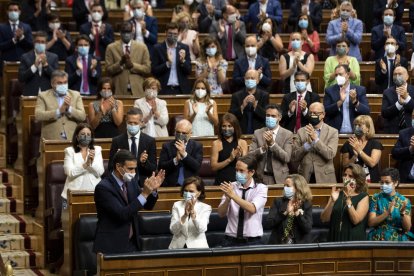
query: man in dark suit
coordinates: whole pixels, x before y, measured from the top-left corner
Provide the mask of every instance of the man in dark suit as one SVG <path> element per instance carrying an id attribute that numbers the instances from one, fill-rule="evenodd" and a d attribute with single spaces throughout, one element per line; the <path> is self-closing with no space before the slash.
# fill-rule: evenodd
<path id="1" fill-rule="evenodd" d="M 103 10 L 103 14 L 102 18 L 105 22 L 107 20 L 108 14 L 105 5 L 105 0 L 91 0 L 89 5 L 91 6 L 87 7 L 86 5 L 86 1 L 84 0 L 75 0 L 73 1 L 72 10 L 73 16 L 75 20 L 77 25 L 77 29 L 79 30 L 82 25 L 92 20 L 90 12 L 91 8 L 94 4 L 98 4 L 102 6 Z"/>
<path id="2" fill-rule="evenodd" d="M 396 52 L 400 54 L 405 52 L 404 51 L 407 47 L 407 42 L 404 28 L 394 23 L 395 13 L 393 9 L 388 8 L 384 10 L 383 17 L 383 24 L 375 26 L 372 30 L 371 35 L 371 47 L 375 52 L 375 59 L 379 59 L 384 56 L 385 50 L 385 43 L 388 38 L 393 37 L 397 42 L 398 46 L 398 52 Z"/>
<path id="3" fill-rule="evenodd" d="M 253 33 L 257 33 L 257 24 L 262 20 L 266 18 L 270 18 L 276 22 L 280 26 L 282 23 L 282 10 L 281 5 L 279 1 L 259 0 L 252 4 L 249 8 L 247 14 L 242 17 L 242 19 L 248 27 L 249 31 Z M 250 24 L 250 29 L 249 27 Z"/>
<path id="4" fill-rule="evenodd" d="M 187 120 L 183 119 L 176 124 L 175 131 L 175 140 L 163 144 L 159 159 L 158 168 L 165 170 L 166 176 L 164 184 L 163 182 L 163 187 L 170 186 L 170 187 L 179 186 L 183 184 L 185 178 L 192 176 L 198 176 L 203 157 L 203 148 L 202 144 L 190 138 L 192 131 L 192 124 Z"/>
<path id="5" fill-rule="evenodd" d="M 235 93 L 233 93 L 230 106 L 229 112 L 234 114 L 238 118 L 243 134 L 253 134 L 255 130 L 265 126 L 265 108 L 269 102 L 269 94 L 266 92 L 257 88 L 257 84 L 259 81 L 259 71 L 250 68 L 245 75 L 245 88 Z"/>
<path id="6" fill-rule="evenodd" d="M 137 161 L 135 156 L 130 152 L 126 150 L 121 150 L 115 155 L 113 160 L 115 164 L 114 170 L 109 176 L 105 178 L 96 186 L 94 196 L 98 220 L 96 231 L 93 251 L 97 253 L 101 252 L 105 254 L 109 254 L 126 253 L 140 250 L 139 234 L 138 211 L 142 209 L 152 210 L 158 198 L 157 191 L 164 179 L 164 172 L 162 171 L 146 180 L 142 190 L 139 186 L 134 177 L 137 166 Z"/>
<path id="7" fill-rule="evenodd" d="M 297 0 L 291 6 L 290 10 L 290 14 L 288 20 L 288 25 L 292 26 L 294 30 L 297 24 L 298 24 L 299 18 L 302 14 L 308 14 L 310 18 L 312 21 L 313 26 L 315 30 L 319 31 L 319 27 L 322 21 L 322 8 L 320 4 L 313 0 Z"/>
<path id="8" fill-rule="evenodd" d="M 91 8 L 91 17 L 92 21 L 87 22 L 80 26 L 80 34 L 84 34 L 88 36 L 92 42 L 90 49 L 90 54 L 94 55 L 98 60 L 105 60 L 105 54 L 107 46 L 113 42 L 114 42 L 114 33 L 111 24 L 105 23 L 102 21 L 104 13 L 104 7 L 100 4 L 93 4 Z"/>
<path id="9" fill-rule="evenodd" d="M 401 130 L 411 125 L 411 115 L 414 108 L 414 86 L 407 83 L 409 77 L 406 68 L 399 66 L 401 67 L 396 67 L 393 73 L 393 80 L 396 86 L 386 89 L 383 94 L 382 103 L 381 114 L 384 119 L 384 132 L 388 134 L 397 134 Z"/>
<path id="10" fill-rule="evenodd" d="M 19 21 L 20 13 L 21 13 L 20 4 L 16 2 L 9 2 L 7 7 L 8 15 L 8 22 L 4 24 L 0 24 L 0 76 L 2 75 L 3 61 L 19 61 L 22 55 L 33 48 L 32 31 L 29 25 Z"/>
<path id="11" fill-rule="evenodd" d="M 226 5 L 226 1 L 224 0 L 204 0 L 198 5 L 197 10 L 200 14 L 198 18 L 198 29 L 200 33 L 208 33 L 211 25 L 214 21 L 219 19 L 222 15 L 222 10 Z"/>
<path id="12" fill-rule="evenodd" d="M 134 28 L 133 39 L 141 42 L 145 44 L 150 52 L 150 54 L 154 46 L 157 42 L 158 32 L 158 23 L 156 17 L 150 16 L 145 14 L 145 3 L 141 0 L 132 0 L 130 3 L 131 8 L 133 11 L 133 17 L 129 21 L 133 24 Z"/>
<path id="13" fill-rule="evenodd" d="M 383 93 L 383 91 L 395 85 L 393 81 L 393 72 L 395 67 L 402 66 L 408 69 L 408 63 L 406 58 L 396 53 L 399 47 L 395 38 L 389 36 L 385 43 L 385 49 L 386 55 L 382 57 L 376 61 L 375 72 L 375 81 L 377 89 L 377 93 Z"/>
<path id="14" fill-rule="evenodd" d="M 332 127 L 336 128 L 341 133 L 353 133 L 353 122 L 356 117 L 360 115 L 369 115 L 370 109 L 366 96 L 366 89 L 361 86 L 357 86 L 350 83 L 349 76 L 350 68 L 345 64 L 340 64 L 335 69 L 335 73 L 337 81 L 337 84 L 331 86 L 326 89 L 324 99 L 324 105 L 326 114 L 325 119 L 326 123 Z"/>
<path id="15" fill-rule="evenodd" d="M 399 136 L 397 141 L 391 152 L 393 159 L 398 160 L 399 164 L 398 168 L 400 173 L 401 183 L 414 183 L 414 168 L 413 170 L 414 162 L 414 124 L 404 129 L 399 132 Z M 414 120 L 414 111 L 412 114 L 412 120 Z"/>
<path id="16" fill-rule="evenodd" d="M 238 13 L 235 7 L 231 5 L 226 5 L 222 10 L 222 19 L 217 20 L 212 23 L 209 31 L 211 36 L 215 38 L 219 41 L 221 48 L 223 52 L 223 56 L 227 61 L 234 60 L 245 56 L 244 45 L 246 34 L 246 30 L 244 22 L 240 21 L 238 17 Z"/>
<path id="17" fill-rule="evenodd" d="M 188 46 L 178 41 L 178 25 L 175 23 L 167 23 L 166 30 L 167 37 L 165 42 L 158 43 L 154 47 L 152 55 L 152 66 L 151 70 L 153 75 L 157 77 L 160 82 L 162 87 L 159 94 L 169 94 L 173 95 L 180 94 L 188 94 L 192 91 L 187 77 L 191 74 L 192 66 L 191 68 L 190 54 Z"/>
<path id="18" fill-rule="evenodd" d="M 25 54 L 21 57 L 19 68 L 18 77 L 19 81 L 23 84 L 23 96 L 37 96 L 39 92 L 47 90 L 51 88 L 51 75 L 54 70 L 58 69 L 58 56 L 52 53 L 46 51 L 47 35 L 45 32 L 41 31 L 36 33 L 34 39 L 35 45 L 35 49 Z"/>
<path id="19" fill-rule="evenodd" d="M 295 82 L 296 92 L 289 93 L 284 96 L 281 104 L 282 114 L 281 125 L 292 132 L 296 133 L 300 128 L 305 126 L 309 124 L 308 117 L 308 108 L 312 103 L 316 102 L 320 102 L 320 98 L 318 94 L 307 90 L 306 88 L 309 83 L 309 79 L 310 77 L 308 73 L 301 71 L 297 71 L 295 74 Z"/>
<path id="20" fill-rule="evenodd" d="M 156 144 L 154 138 L 146 134 L 141 132 L 140 128 L 142 123 L 142 119 L 143 115 L 141 110 L 137 108 L 131 108 L 127 113 L 126 117 L 127 133 L 125 133 L 113 138 L 110 153 L 108 165 L 108 173 L 115 169 L 114 157 L 117 151 L 121 149 L 125 149 L 131 151 L 136 158 L 137 164 L 139 183 L 141 187 L 143 187 L 145 179 L 151 176 L 152 172 L 157 169 L 156 150 Z"/>
<path id="21" fill-rule="evenodd" d="M 396 24 L 402 26 L 402 20 L 404 9 L 404 4 L 405 0 L 375 0 L 373 6 L 373 11 L 374 15 L 373 26 L 379 25 L 382 24 L 382 17 L 384 10 L 389 8 L 395 10 L 396 12 L 395 20 Z"/>
<path id="22" fill-rule="evenodd" d="M 259 79 L 258 88 L 265 90 L 269 87 L 272 81 L 272 76 L 268 59 L 265 58 L 257 53 L 257 41 L 256 36 L 248 36 L 245 41 L 246 56 L 238 59 L 235 62 L 233 74 L 232 83 L 237 89 L 244 87 L 244 76 L 248 69 L 253 69 L 258 70 L 259 74 Z"/>
<path id="23" fill-rule="evenodd" d="M 74 55 L 69 56 L 66 60 L 65 66 L 65 70 L 68 74 L 69 78 L 69 88 L 73 90 L 79 91 L 81 95 L 87 96 L 90 95 L 95 95 L 97 92 L 97 83 L 101 76 L 101 67 L 100 63 L 96 58 L 89 54 L 90 42 L 89 38 L 85 35 L 79 35 L 75 41 L 76 51 Z"/>

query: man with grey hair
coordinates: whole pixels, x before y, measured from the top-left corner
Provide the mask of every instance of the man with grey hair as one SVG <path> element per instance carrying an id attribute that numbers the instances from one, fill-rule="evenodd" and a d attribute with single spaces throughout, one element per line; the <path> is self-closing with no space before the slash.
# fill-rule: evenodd
<path id="1" fill-rule="evenodd" d="M 327 30 L 326 39 L 327 43 L 331 46 L 330 56 L 333 56 L 337 54 L 336 44 L 339 40 L 344 39 L 348 40 L 350 43 L 350 47 L 348 55 L 354 57 L 359 61 L 362 61 L 359 45 L 362 39 L 363 25 L 361 20 L 351 17 L 351 13 L 353 9 L 351 2 L 347 1 L 343 1 L 340 6 L 340 17 L 336 19 L 330 21 Z"/>
<path id="2" fill-rule="evenodd" d="M 176 186 L 182 186 L 185 178 L 192 176 L 198 176 L 203 157 L 203 148 L 202 144 L 194 140 L 190 139 L 192 132 L 192 125 L 190 121 L 183 119 L 176 124 L 175 131 L 175 140 L 167 142 L 163 144 L 159 159 L 158 169 L 161 169 L 165 170 L 165 180 L 163 184 L 164 187 L 169 186 L 173 187 Z"/>
<path id="3" fill-rule="evenodd" d="M 39 93 L 36 104 L 35 111 L 35 120 L 42 123 L 41 134 L 41 138 L 48 140 L 70 140 L 78 123 L 85 120 L 86 116 L 82 99 L 79 92 L 68 89 L 68 76 L 66 72 L 59 70 L 54 70 L 51 75 L 51 84 L 52 88 L 48 90 Z"/>
<path id="4" fill-rule="evenodd" d="M 325 111 L 323 104 L 319 102 L 313 102 L 309 108 L 309 124 L 299 129 L 294 141 L 292 153 L 292 162 L 299 162 L 298 172 L 310 183 L 336 183 L 336 178 L 333 160 L 335 158 L 338 146 L 338 130 L 324 123 Z"/>

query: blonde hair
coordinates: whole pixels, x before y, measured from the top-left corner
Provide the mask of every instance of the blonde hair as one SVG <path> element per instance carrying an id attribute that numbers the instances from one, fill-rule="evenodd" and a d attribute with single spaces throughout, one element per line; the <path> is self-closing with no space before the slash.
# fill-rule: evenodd
<path id="1" fill-rule="evenodd" d="M 193 27 L 192 26 L 192 19 L 191 15 L 187 12 L 181 12 L 177 14 L 175 18 L 172 22 L 176 23 L 178 24 L 182 19 L 187 18 L 189 19 L 189 24 L 190 24 L 189 28 Z"/>
<path id="2" fill-rule="evenodd" d="M 312 200 L 312 195 L 311 190 L 307 182 L 303 176 L 298 174 L 291 174 L 286 177 L 286 179 L 291 179 L 294 185 L 296 191 L 295 195 L 296 199 L 297 199 L 303 202 Z"/>
<path id="3" fill-rule="evenodd" d="M 144 90 L 151 87 L 154 83 L 157 87 L 157 91 L 159 92 L 161 90 L 161 86 L 160 82 L 156 79 L 152 77 L 147 77 L 149 78 L 146 78 L 143 84 L 143 86 Z"/>
<path id="4" fill-rule="evenodd" d="M 375 133 L 375 129 L 373 121 L 371 117 L 367 115 L 359 115 L 359 116 L 355 118 L 353 124 L 354 126 L 358 124 L 359 125 L 364 125 L 368 128 L 368 132 L 365 135 L 367 139 L 374 137 Z"/>

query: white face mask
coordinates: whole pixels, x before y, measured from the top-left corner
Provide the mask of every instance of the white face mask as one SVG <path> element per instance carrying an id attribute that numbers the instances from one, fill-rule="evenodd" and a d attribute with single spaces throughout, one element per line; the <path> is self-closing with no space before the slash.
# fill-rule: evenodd
<path id="1" fill-rule="evenodd" d="M 271 32 L 272 28 L 270 24 L 266 22 L 266 24 L 265 22 L 262 26 L 262 30 L 266 32 Z"/>
<path id="2" fill-rule="evenodd" d="M 343 76 L 338 75 L 337 77 L 336 75 L 336 80 L 338 85 L 341 86 L 343 86 L 345 84 L 346 80 L 347 79 Z"/>
<path id="3" fill-rule="evenodd" d="M 137 173 L 129 173 L 125 172 L 124 168 L 123 171 L 124 169 L 124 174 L 122 175 L 124 183 L 125 182 L 131 182 L 134 178 L 136 174 Z"/>
<path id="4" fill-rule="evenodd" d="M 98 22 L 102 20 L 102 14 L 98 12 L 94 12 L 93 11 L 92 16 L 93 21 Z"/>
<path id="5" fill-rule="evenodd" d="M 200 99 L 205 97 L 207 93 L 206 89 L 196 89 L 195 91 L 195 95 L 198 96 L 196 97 Z"/>
<path id="6" fill-rule="evenodd" d="M 57 23 L 49 23 L 49 25 L 48 25 L 51 30 L 56 30 L 60 28 L 61 24 L 60 22 L 55 22 Z"/>
<path id="7" fill-rule="evenodd" d="M 193 4 L 194 1 L 192 0 L 185 0 L 184 3 L 189 6 Z"/>
<path id="8" fill-rule="evenodd" d="M 387 53 L 392 54 L 394 54 L 396 51 L 396 46 L 389 44 L 387 45 L 386 45 L 385 49 Z"/>
<path id="9" fill-rule="evenodd" d="M 255 56 L 257 52 L 257 48 L 255 47 L 247 47 L 245 48 L 246 54 L 250 57 L 251 57 Z"/>
<path id="10" fill-rule="evenodd" d="M 237 14 L 231 14 L 233 15 L 229 15 L 227 21 L 229 24 L 232 24 L 236 22 L 237 18 Z"/>
<path id="11" fill-rule="evenodd" d="M 157 96 L 157 90 L 153 89 L 146 89 L 145 92 L 144 91 L 146 97 L 150 99 L 156 98 Z"/>

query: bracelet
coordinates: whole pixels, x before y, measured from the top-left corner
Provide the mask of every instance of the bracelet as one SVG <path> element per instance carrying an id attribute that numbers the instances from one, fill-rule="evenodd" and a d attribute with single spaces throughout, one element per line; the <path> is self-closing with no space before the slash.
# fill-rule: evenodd
<path id="1" fill-rule="evenodd" d="M 358 156 L 359 154 L 361 156 L 363 152 L 363 150 L 361 150 L 358 152 Z"/>

